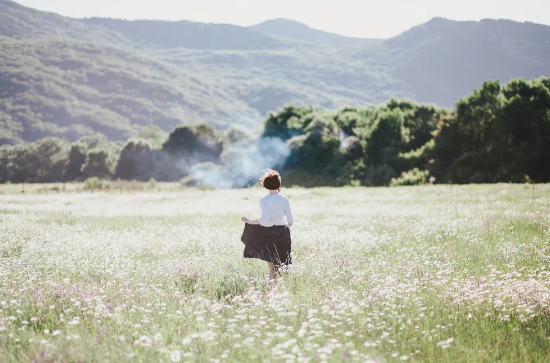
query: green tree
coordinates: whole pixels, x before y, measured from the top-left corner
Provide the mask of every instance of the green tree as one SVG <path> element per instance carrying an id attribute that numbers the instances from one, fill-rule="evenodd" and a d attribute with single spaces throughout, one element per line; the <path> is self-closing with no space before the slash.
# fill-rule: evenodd
<path id="1" fill-rule="evenodd" d="M 432 163 L 428 167 L 431 174 L 441 181 L 466 182 L 476 174 L 476 168 L 487 168 L 487 172 L 494 173 L 497 165 L 499 137 L 498 132 L 498 121 L 502 113 L 501 109 L 503 100 L 500 83 L 496 81 L 484 82 L 480 89 L 456 103 L 456 113 L 447 119 L 436 134 L 434 147 L 429 153 Z M 464 153 L 473 153 L 480 154 L 485 166 L 478 166 L 479 157 L 468 157 L 459 161 L 459 165 L 452 165 Z M 476 165 L 469 166 L 463 165 L 470 160 L 475 161 Z M 458 176 L 459 181 L 452 180 Z M 453 173 L 448 174 L 451 168 Z"/>
<path id="2" fill-rule="evenodd" d="M 70 181 L 76 180 L 80 179 L 82 172 L 82 168 L 86 161 L 87 157 L 87 145 L 82 142 L 76 142 L 72 144 L 71 149 L 69 153 L 69 158 L 66 169 L 66 179 Z"/>
<path id="3" fill-rule="evenodd" d="M 153 175 L 155 168 L 151 146 L 147 140 L 138 139 L 136 140 L 129 140 L 122 150 L 116 167 L 115 177 L 125 180 L 133 180 L 148 181 Z"/>
<path id="4" fill-rule="evenodd" d="M 153 149 L 160 149 L 167 139 L 168 135 L 164 131 L 154 124 L 149 125 L 145 126 L 140 130 L 138 134 L 138 138 L 148 141 Z"/>
<path id="5" fill-rule="evenodd" d="M 398 109 L 380 112 L 367 139 L 367 156 L 370 164 L 375 165 L 380 165 L 388 162 L 392 162 L 396 160 L 398 156 L 404 140 L 403 126 L 404 120 L 404 113 Z"/>
<path id="6" fill-rule="evenodd" d="M 284 107 L 279 113 L 270 113 L 264 124 L 264 129 L 263 136 L 268 137 L 277 137 L 283 140 L 287 140 L 293 137 L 304 133 L 304 127 L 307 126 L 302 123 L 302 118 L 313 111 L 311 108 L 299 107 L 291 105 Z"/>
<path id="7" fill-rule="evenodd" d="M 162 150 L 173 156 L 196 159 L 199 162 L 214 161 L 218 161 L 222 150 L 222 139 L 215 129 L 209 125 L 199 124 L 201 125 L 183 126 L 177 128 L 169 135 L 168 140 L 162 145 Z"/>
<path id="8" fill-rule="evenodd" d="M 87 179 L 87 178 L 96 177 L 102 179 L 112 179 L 115 170 L 116 160 L 116 156 L 107 150 L 99 149 L 94 149 L 88 153 L 87 159 L 85 164 L 82 170 L 82 178 Z"/>
<path id="9" fill-rule="evenodd" d="M 550 164 L 550 79 L 541 79 L 528 82 L 521 79 L 512 81 L 501 90 L 505 98 L 503 104 L 498 133 L 500 143 L 499 150 L 502 156 L 502 161 L 500 170 L 505 169 L 507 173 L 500 173 L 499 180 L 506 177 L 517 179 L 527 175 L 533 180 L 540 182 L 546 182 L 550 180 L 550 170 L 541 166 Z"/>
<path id="10" fill-rule="evenodd" d="M 210 162 L 219 163 L 221 154 L 223 150 L 223 140 L 221 136 L 212 126 L 200 124 L 199 125 L 183 126 L 176 128 L 169 136 L 167 141 L 163 144 L 162 149 L 167 156 L 159 158 L 160 162 L 157 175 L 162 175 L 164 180 L 178 180 L 188 175 L 190 168 L 194 165 L 205 162 Z"/>

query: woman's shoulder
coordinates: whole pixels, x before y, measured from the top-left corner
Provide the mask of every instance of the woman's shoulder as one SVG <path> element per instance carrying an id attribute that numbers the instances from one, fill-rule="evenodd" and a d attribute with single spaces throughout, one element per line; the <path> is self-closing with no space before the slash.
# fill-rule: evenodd
<path id="1" fill-rule="evenodd" d="M 268 194 L 260 199 L 260 201 L 266 201 L 269 199 L 278 199 L 287 200 L 289 199 L 285 196 L 281 194 Z"/>
<path id="2" fill-rule="evenodd" d="M 285 196 L 281 194 L 278 195 L 280 198 L 281 199 L 285 201 L 289 201 L 289 199 Z"/>
<path id="3" fill-rule="evenodd" d="M 269 195 L 263 196 L 265 197 L 260 198 L 260 202 L 267 202 L 268 200 L 269 198 L 270 200 L 271 195 L 267 194 Z"/>

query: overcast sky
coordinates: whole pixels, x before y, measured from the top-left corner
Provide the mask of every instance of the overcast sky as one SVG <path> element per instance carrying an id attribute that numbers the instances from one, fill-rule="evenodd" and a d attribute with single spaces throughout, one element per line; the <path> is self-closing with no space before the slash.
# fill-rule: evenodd
<path id="1" fill-rule="evenodd" d="M 45 10 L 76 18 L 96 16 L 129 19 L 189 20 L 204 22 L 227 23 L 245 26 L 251 25 L 275 18 L 287 18 L 302 22 L 315 28 L 348 36 L 371 38 L 385 38 L 397 35 L 413 26 L 423 23 L 436 16 L 457 20 L 478 20 L 486 18 L 502 18 L 546 24 L 550 24 L 550 0 L 272 0 L 268 1 L 264 0 L 16 0 L 18 3 L 41 10 Z"/>

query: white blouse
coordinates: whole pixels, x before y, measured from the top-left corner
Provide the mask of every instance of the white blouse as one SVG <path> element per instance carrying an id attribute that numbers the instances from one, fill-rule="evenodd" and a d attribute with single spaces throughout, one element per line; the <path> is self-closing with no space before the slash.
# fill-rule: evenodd
<path id="1" fill-rule="evenodd" d="M 270 194 L 260 199 L 261 212 L 261 216 L 258 220 L 261 226 L 268 227 L 276 225 L 284 225 L 288 224 L 290 225 L 294 223 L 290 203 L 287 197 L 277 194 Z M 286 215 L 286 224 L 284 218 Z"/>

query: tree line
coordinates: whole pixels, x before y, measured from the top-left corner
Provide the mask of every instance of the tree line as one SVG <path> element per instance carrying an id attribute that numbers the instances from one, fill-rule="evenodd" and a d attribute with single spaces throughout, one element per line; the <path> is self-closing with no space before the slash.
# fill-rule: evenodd
<path id="1" fill-rule="evenodd" d="M 371 105 L 364 108 L 347 107 L 333 112 L 311 107 L 288 106 L 268 116 L 264 123 L 262 138 L 273 137 L 285 140 L 289 154 L 280 165 L 272 165 L 284 170 L 285 185 L 318 186 L 366 185 L 370 186 L 444 183 L 550 182 L 550 77 L 530 81 L 516 79 L 503 86 L 497 81 L 489 81 L 456 103 L 454 110 L 393 99 L 383 105 Z M 0 147 L 0 182 L 62 182 L 83 180 L 93 177 L 106 179 L 175 181 L 186 177 L 189 182 L 190 170 L 198 165 L 224 164 L 231 155 L 232 144 L 255 143 L 254 137 L 238 125 L 221 132 L 206 124 L 177 126 L 168 136 L 155 126 L 145 127 L 137 137 L 125 142 L 110 142 L 105 138 L 94 136 L 84 137 L 73 143 L 57 138 L 46 138 L 33 143 Z"/>

